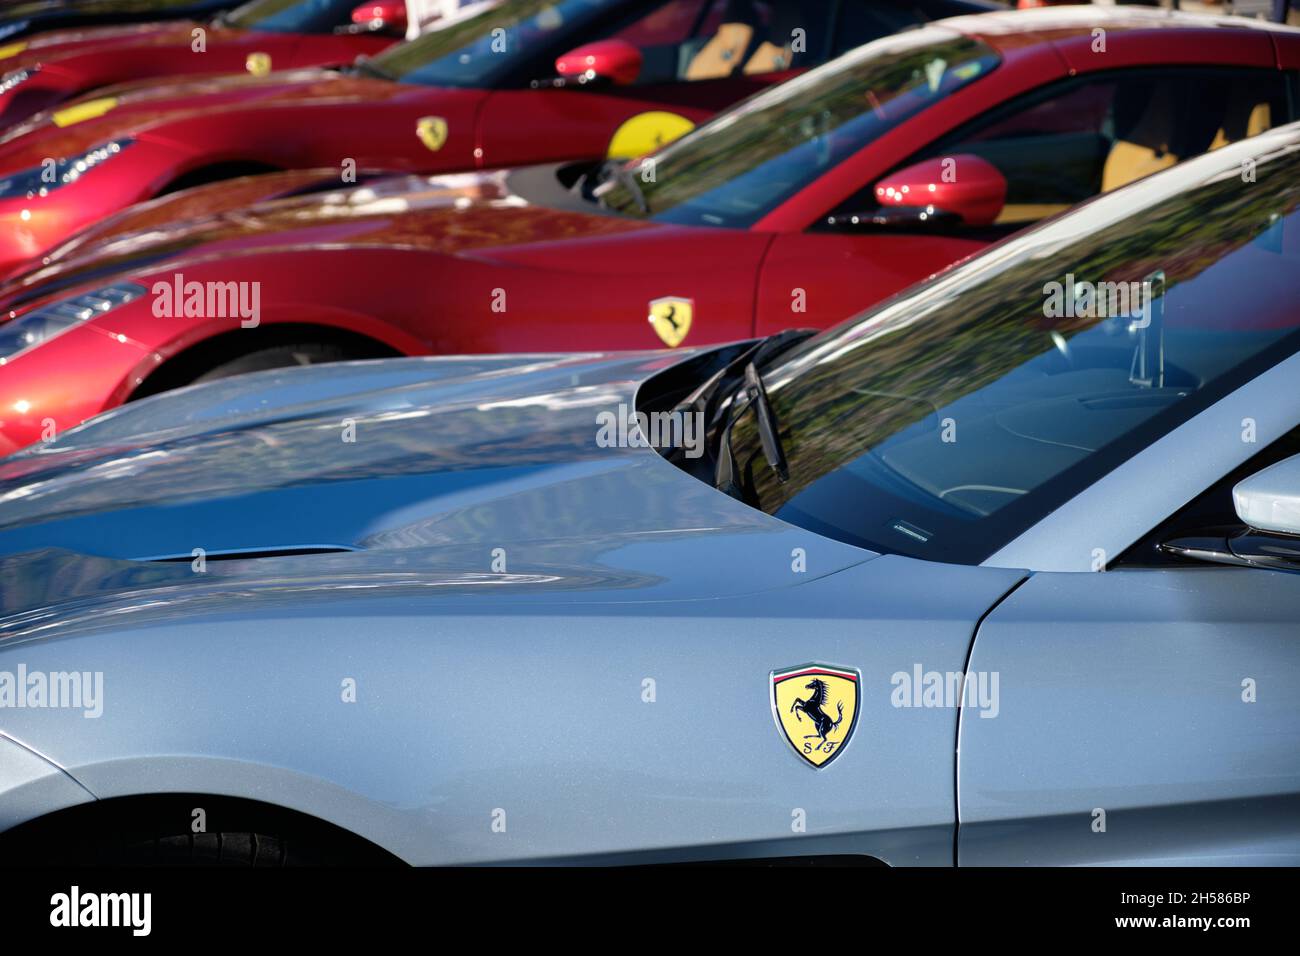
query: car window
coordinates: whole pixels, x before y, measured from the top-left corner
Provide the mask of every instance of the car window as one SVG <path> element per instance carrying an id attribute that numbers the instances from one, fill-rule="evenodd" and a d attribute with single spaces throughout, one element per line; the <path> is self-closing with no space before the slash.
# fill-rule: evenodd
<path id="1" fill-rule="evenodd" d="M 755 75 L 805 67 L 825 60 L 834 3 L 828 0 L 674 0 L 614 34 L 640 48 L 645 61 L 639 83 L 720 79 L 738 75 Z"/>
<path id="2" fill-rule="evenodd" d="M 715 42 L 720 33 L 730 29 L 728 25 L 735 22 L 734 0 L 670 0 L 612 35 L 637 47 L 643 56 L 642 70 L 636 82 L 640 84 L 671 82 L 688 79 L 706 79 L 730 74 L 730 70 L 719 69 L 711 75 L 699 65 L 707 61 L 702 52 Z"/>
<path id="3" fill-rule="evenodd" d="M 498 6 L 385 51 L 369 61 L 373 68 L 401 82 L 438 86 L 465 87 L 491 86 L 503 77 L 532 69 L 540 69 L 539 62 L 551 63 L 569 49 L 598 38 L 590 28 L 625 9 L 648 9 L 652 4 L 635 5 L 617 0 L 506 0 Z"/>
<path id="4" fill-rule="evenodd" d="M 802 343 L 763 375 L 789 462 L 789 481 L 781 484 L 767 467 L 753 413 L 742 414 L 732 432 L 736 466 L 760 508 L 794 524 L 871 549 L 959 563 L 978 563 L 1140 450 L 1300 348 L 1300 151 L 1290 149 L 1261 160 L 1255 173 L 1191 178 L 1181 193 L 1133 191 L 1027 234 L 918 290 Z"/>
<path id="5" fill-rule="evenodd" d="M 735 227 L 747 227 L 795 192 L 888 129 L 992 71 L 999 61 L 996 52 L 980 41 L 933 26 L 882 39 L 754 97 L 640 162 L 653 164 L 654 176 L 638 175 L 644 183 L 637 194 L 611 179 L 599 197 L 608 207 L 630 215 L 647 215 L 663 221 Z"/>
<path id="6" fill-rule="evenodd" d="M 946 15 L 946 11 L 923 11 L 912 4 L 889 2 L 842 2 L 839 7 L 834 30 L 832 55 L 837 56 L 864 44 L 932 19 Z"/>
<path id="7" fill-rule="evenodd" d="M 359 4 L 359 0 L 272 0 L 252 0 L 229 13 L 222 21 L 225 26 L 274 32 L 295 32 L 310 33 L 327 31 L 334 27 L 350 23 L 351 11 Z"/>
<path id="8" fill-rule="evenodd" d="M 1113 190 L 1186 159 L 1288 121 L 1285 75 L 1277 71 L 1216 68 L 1123 71 L 1087 76 L 1030 95 L 998 110 L 899 165 L 900 169 L 917 161 L 938 156 L 975 155 L 994 165 L 1008 181 L 1006 202 L 994 226 L 1017 227 L 1060 212 L 1085 199 Z M 869 214 L 877 206 L 871 185 L 837 211 Z"/>

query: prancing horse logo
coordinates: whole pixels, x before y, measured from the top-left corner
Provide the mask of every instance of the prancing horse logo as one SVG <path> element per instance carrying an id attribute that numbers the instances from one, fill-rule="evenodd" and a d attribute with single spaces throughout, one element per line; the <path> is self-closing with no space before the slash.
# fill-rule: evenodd
<path id="1" fill-rule="evenodd" d="M 428 116 L 417 119 L 416 131 L 417 136 L 423 145 L 432 152 L 439 152 L 446 143 L 449 133 L 449 127 L 447 122 L 444 118 L 437 116 Z"/>
<path id="2" fill-rule="evenodd" d="M 679 296 L 671 296 L 652 300 L 649 304 L 648 320 L 654 330 L 663 342 L 670 347 L 676 347 L 685 339 L 691 328 L 694 304 L 692 299 Z"/>
<path id="3" fill-rule="evenodd" d="M 840 755 L 854 732 L 858 713 L 860 674 L 856 669 L 812 663 L 770 674 L 772 709 L 778 728 L 787 742 L 803 760 L 819 770 Z"/>

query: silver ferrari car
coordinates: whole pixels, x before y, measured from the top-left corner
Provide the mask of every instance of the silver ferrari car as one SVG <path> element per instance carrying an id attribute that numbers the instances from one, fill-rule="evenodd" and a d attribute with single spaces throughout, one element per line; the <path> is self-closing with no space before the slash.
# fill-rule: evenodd
<path id="1" fill-rule="evenodd" d="M 133 403 L 0 464 L 0 854 L 7 861 L 400 862 L 419 864 L 853 860 L 884 864 L 1300 864 L 1300 127 L 1294 125 L 1211 152 L 1055 218 L 832 330 L 676 352 L 380 360 L 251 374 Z"/>

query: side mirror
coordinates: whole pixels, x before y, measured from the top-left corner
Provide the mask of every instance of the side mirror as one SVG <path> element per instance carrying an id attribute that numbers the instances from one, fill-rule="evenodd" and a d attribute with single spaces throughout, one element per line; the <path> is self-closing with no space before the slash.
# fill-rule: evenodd
<path id="1" fill-rule="evenodd" d="M 959 154 L 924 160 L 884 177 L 876 185 L 874 192 L 880 209 L 870 217 L 877 225 L 902 224 L 923 222 L 954 223 L 979 227 L 992 225 L 1004 207 L 1007 189 L 1007 180 L 994 165 L 974 154 Z"/>
<path id="2" fill-rule="evenodd" d="M 1215 563 L 1300 571 L 1300 455 L 1276 463 L 1237 483 L 1233 490 L 1234 507 L 1239 519 L 1245 527 L 1177 539 L 1160 544 L 1162 550 L 1182 556 Z"/>
<path id="3" fill-rule="evenodd" d="M 406 4 L 405 0 L 368 0 L 352 10 L 351 15 L 352 22 L 375 32 L 381 31 L 393 34 L 404 35 L 408 24 Z"/>
<path id="4" fill-rule="evenodd" d="M 579 47 L 559 57 L 555 63 L 555 69 L 562 80 L 584 83 L 605 79 L 617 85 L 628 85 L 635 82 L 641 71 L 643 60 L 641 51 L 632 44 L 620 39 L 607 39 Z"/>
<path id="5" fill-rule="evenodd" d="M 1239 482 L 1232 491 L 1236 513 L 1244 524 L 1260 531 L 1294 535 L 1300 535 L 1300 455 L 1276 463 Z"/>

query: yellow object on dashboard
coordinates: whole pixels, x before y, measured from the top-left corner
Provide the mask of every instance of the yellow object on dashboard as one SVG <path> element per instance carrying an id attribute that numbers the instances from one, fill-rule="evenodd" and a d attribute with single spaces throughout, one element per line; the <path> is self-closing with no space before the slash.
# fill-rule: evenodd
<path id="1" fill-rule="evenodd" d="M 116 107 L 118 103 L 117 97 L 106 97 L 80 103 L 54 112 L 52 118 L 55 125 L 62 128 L 102 116 Z"/>
<path id="2" fill-rule="evenodd" d="M 680 137 L 694 128 L 694 123 L 681 115 L 664 111 L 650 111 L 630 117 L 615 131 L 608 148 L 607 157 L 613 159 L 630 159 L 643 156 Z"/>

